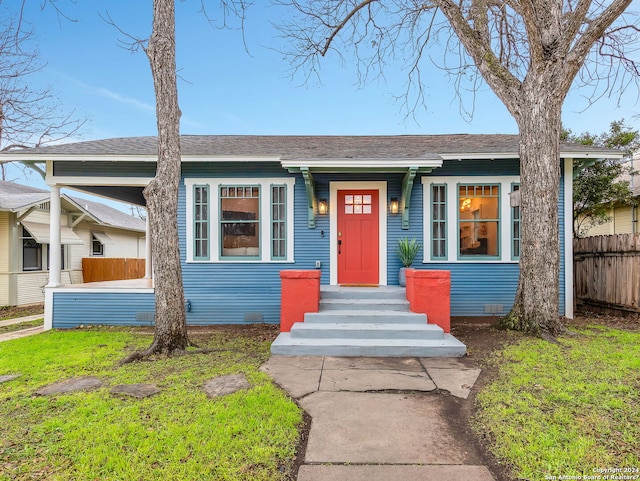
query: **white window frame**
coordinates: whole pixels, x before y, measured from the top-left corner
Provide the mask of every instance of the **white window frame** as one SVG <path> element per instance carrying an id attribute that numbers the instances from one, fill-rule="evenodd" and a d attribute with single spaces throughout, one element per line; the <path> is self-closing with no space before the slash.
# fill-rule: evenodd
<path id="1" fill-rule="evenodd" d="M 423 263 L 518 263 L 518 259 L 511 258 L 511 249 L 504 246 L 511 246 L 511 211 L 509 194 L 513 183 L 520 183 L 520 176 L 422 176 L 421 181 L 423 185 Z M 466 184 L 470 185 L 485 184 L 500 185 L 499 211 L 500 215 L 499 223 L 501 248 L 499 258 L 494 257 L 486 259 L 478 256 L 471 259 L 458 258 L 458 222 L 451 221 L 447 222 L 447 231 L 446 258 L 432 259 L 431 250 L 431 228 L 432 222 L 431 197 L 430 193 L 432 184 L 446 184 L 447 220 L 458 219 L 458 185 Z"/>
<path id="2" fill-rule="evenodd" d="M 291 177 L 279 178 L 270 177 L 256 178 L 235 178 L 186 178 L 184 182 L 186 189 L 185 209 L 186 217 L 186 262 L 191 263 L 294 263 L 294 196 L 295 178 Z M 239 258 L 227 259 L 220 255 L 220 223 L 218 219 L 220 207 L 220 187 L 230 185 L 248 185 L 260 187 L 260 258 L 251 258 L 243 259 Z M 210 241 L 209 249 L 210 259 L 194 259 L 194 221 L 193 217 L 194 189 L 196 185 L 209 187 Z M 271 187 L 275 185 L 286 185 L 286 227 L 286 258 L 271 259 Z"/>
<path id="3" fill-rule="evenodd" d="M 105 257 L 105 244 L 97 237 L 92 233 L 91 234 L 91 257 Z M 96 243 L 99 244 L 100 248 L 100 252 L 96 253 L 94 246 Z"/>

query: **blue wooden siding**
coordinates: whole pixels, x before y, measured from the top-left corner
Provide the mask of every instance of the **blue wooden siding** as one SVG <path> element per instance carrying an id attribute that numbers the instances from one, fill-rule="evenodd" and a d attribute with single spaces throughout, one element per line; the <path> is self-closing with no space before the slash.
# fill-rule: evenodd
<path id="1" fill-rule="evenodd" d="M 254 262 L 186 263 L 186 208 L 192 208 L 185 205 L 186 191 L 183 181 L 180 186 L 178 220 L 185 299 L 190 301 L 191 311 L 187 313 L 187 322 L 194 325 L 205 324 L 237 324 L 257 322 L 278 323 L 280 318 L 280 271 L 286 269 L 313 269 L 316 261 L 278 262 Z M 277 163 L 265 162 L 250 162 L 246 163 L 183 163 L 183 178 L 195 178 L 290 177 L 291 175 Z M 297 237 L 299 229 L 303 222 L 306 230 L 306 193 L 302 177 L 297 175 L 294 196 L 295 201 L 294 220 L 296 256 L 298 253 L 301 240 Z M 217 213 L 212 213 L 212 236 L 217 235 Z M 261 202 L 269 202 L 269 192 L 262 192 Z M 320 229 L 316 228 L 313 232 L 319 235 Z M 327 225 L 325 230 L 327 239 L 329 230 Z M 269 239 L 261 239 L 261 242 L 269 242 Z M 210 192 L 213 197 L 218 192 Z M 262 223 L 270 219 L 261 219 Z"/>
<path id="2" fill-rule="evenodd" d="M 155 299 L 153 293 L 134 293 L 123 290 L 115 293 L 111 292 L 107 293 L 98 291 L 74 292 L 67 292 L 61 290 L 54 293 L 53 300 L 53 328 L 72 328 L 81 325 L 153 325 L 152 316 L 155 309 Z"/>
<path id="3" fill-rule="evenodd" d="M 183 178 L 295 177 L 294 202 L 294 216 L 294 262 L 258 262 L 186 263 L 186 209 L 192 207 L 185 205 L 186 193 L 184 183 L 180 183 L 178 220 L 185 298 L 192 308 L 187 314 L 188 324 L 280 322 L 280 271 L 290 269 L 315 269 L 316 260 L 322 263 L 322 284 L 329 284 L 330 238 L 330 215 L 316 215 L 316 228 L 308 229 L 307 198 L 303 177 L 298 174 L 290 174 L 276 162 L 234 163 L 183 163 Z M 514 301 L 519 269 L 517 263 L 466 262 L 462 263 L 422 263 L 423 251 L 418 254 L 414 268 L 450 270 L 452 277 L 452 316 L 484 316 L 486 304 L 502 304 L 506 314 Z M 54 296 L 54 327 L 72 327 L 82 324 L 144 325 L 150 321 L 139 321 L 137 314 L 154 311 L 153 294 L 99 293 L 59 293 Z M 401 215 L 387 215 L 388 285 L 398 285 L 397 275 L 401 264 L 395 253 L 399 237 L 415 237 L 423 243 L 430 239 L 423 239 L 423 187 L 420 174 L 414 181 L 410 207 L 410 229 L 401 230 Z M 403 174 L 382 174 L 351 173 L 347 174 L 315 174 L 316 198 L 330 199 L 330 181 L 387 181 L 387 199 L 380 199 L 380 208 L 388 209 L 389 200 L 394 197 L 400 199 Z M 480 176 L 519 175 L 518 160 L 447 161 L 443 167 L 432 172 L 434 176 L 476 175 Z M 562 246 L 560 279 L 561 313 L 564 313 L 564 229 L 560 228 L 560 237 Z M 564 184 L 561 183 L 559 226 L 564 224 Z M 501 222 L 510 222 L 509 212 L 503 212 Z M 268 201 L 268 193 L 263 192 L 263 202 Z M 212 216 L 212 226 L 217 226 L 217 219 Z M 329 205 L 330 212 L 337 206 Z M 217 235 L 214 227 L 211 235 Z"/>

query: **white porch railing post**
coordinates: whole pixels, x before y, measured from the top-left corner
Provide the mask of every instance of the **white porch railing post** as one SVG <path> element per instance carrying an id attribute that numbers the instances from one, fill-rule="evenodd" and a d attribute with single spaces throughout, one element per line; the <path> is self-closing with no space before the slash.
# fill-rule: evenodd
<path id="1" fill-rule="evenodd" d="M 62 249 L 61 240 L 61 194 L 59 185 L 51 186 L 50 207 L 50 230 L 49 257 L 49 280 L 48 287 L 58 287 L 62 285 L 61 280 L 61 253 Z"/>

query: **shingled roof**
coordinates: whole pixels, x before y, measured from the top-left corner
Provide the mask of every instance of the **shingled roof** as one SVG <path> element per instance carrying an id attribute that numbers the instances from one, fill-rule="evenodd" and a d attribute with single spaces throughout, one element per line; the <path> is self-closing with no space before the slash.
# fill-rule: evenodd
<path id="1" fill-rule="evenodd" d="M 97 223 L 101 225 L 135 231 L 145 232 L 146 224 L 144 220 L 127 214 L 104 204 L 82 198 L 63 195 L 63 199 L 67 200 L 81 211 L 85 212 Z M 0 210 L 16 212 L 50 200 L 50 191 L 6 181 L 0 181 Z"/>
<path id="2" fill-rule="evenodd" d="M 274 157 L 284 160 L 353 158 L 358 159 L 428 159 L 467 154 L 493 154 L 518 156 L 518 135 L 494 134 L 451 134 L 445 135 L 350 136 L 299 136 L 185 135 L 181 137 L 181 153 L 183 157 L 214 156 L 245 157 L 249 156 Z M 152 157 L 157 155 L 157 138 L 152 136 L 103 139 L 12 151 L 2 154 L 26 160 L 46 160 L 46 156 L 60 157 L 107 156 L 135 156 Z M 561 150 L 563 155 L 574 153 L 613 153 L 613 150 L 562 141 Z"/>

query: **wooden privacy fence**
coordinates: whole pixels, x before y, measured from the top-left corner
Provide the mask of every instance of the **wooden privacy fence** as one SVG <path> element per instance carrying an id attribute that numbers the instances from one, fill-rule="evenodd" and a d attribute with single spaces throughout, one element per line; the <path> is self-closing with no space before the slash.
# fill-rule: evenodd
<path id="1" fill-rule="evenodd" d="M 84 283 L 91 282 L 132 279 L 137 279 L 145 277 L 145 259 L 131 258 L 82 258 L 83 279 Z"/>
<path id="2" fill-rule="evenodd" d="M 621 235 L 597 236 L 578 239 L 574 239 L 574 257 L 575 297 L 578 305 L 593 306 L 624 313 L 640 313 L 640 234 L 619 234 Z"/>

